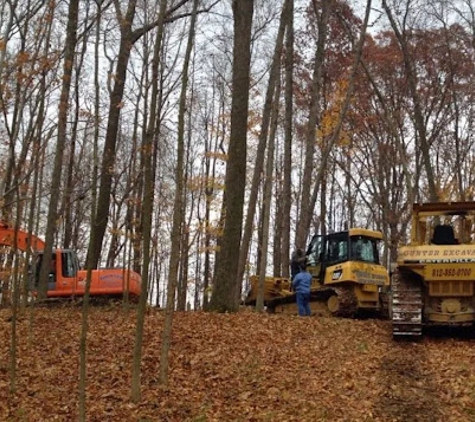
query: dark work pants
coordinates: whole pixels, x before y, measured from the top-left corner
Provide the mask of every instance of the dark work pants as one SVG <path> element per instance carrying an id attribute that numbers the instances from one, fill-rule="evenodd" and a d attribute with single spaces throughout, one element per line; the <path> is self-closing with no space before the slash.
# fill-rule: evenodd
<path id="1" fill-rule="evenodd" d="M 297 292 L 296 294 L 296 298 L 298 309 L 299 315 L 302 316 L 310 316 L 311 314 L 309 303 L 310 297 L 310 293 L 305 293 Z"/>

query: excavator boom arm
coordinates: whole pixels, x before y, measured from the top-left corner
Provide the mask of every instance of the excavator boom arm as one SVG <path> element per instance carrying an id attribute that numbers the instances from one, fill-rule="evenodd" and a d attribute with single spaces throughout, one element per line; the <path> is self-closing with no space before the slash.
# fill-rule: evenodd
<path id="1" fill-rule="evenodd" d="M 22 251 L 26 251 L 29 247 L 35 251 L 40 251 L 44 250 L 45 246 L 45 242 L 41 239 L 34 235 L 26 232 L 21 229 L 17 231 L 11 226 L 5 223 L 0 221 L 0 245 L 9 246 L 14 246 L 16 237 L 16 247 Z"/>

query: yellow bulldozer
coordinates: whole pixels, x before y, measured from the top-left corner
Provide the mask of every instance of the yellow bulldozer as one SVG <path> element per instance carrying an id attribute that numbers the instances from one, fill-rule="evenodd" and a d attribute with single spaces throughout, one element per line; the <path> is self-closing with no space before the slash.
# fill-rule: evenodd
<path id="1" fill-rule="evenodd" d="M 423 327 L 432 325 L 437 326 L 473 326 L 475 319 L 475 299 L 474 294 L 475 272 L 475 241 L 474 236 L 475 202 L 442 202 L 440 203 L 413 204 L 411 235 L 410 243 L 399 248 L 396 268 L 391 277 L 392 299 L 390 309 L 394 338 L 406 337 L 411 338 L 422 337 Z"/>
<path id="2" fill-rule="evenodd" d="M 384 238 L 381 232 L 360 228 L 353 228 L 349 230 L 325 235 L 314 235 L 306 251 L 307 270 L 313 275 L 310 304 L 312 311 L 322 311 L 322 303 L 332 315 L 346 317 L 353 317 L 362 312 L 385 315 L 388 309 L 389 274 L 385 267 L 380 263 L 378 243 Z M 264 304 L 268 312 L 297 314 L 296 296 L 291 287 L 291 279 L 279 277 L 266 277 L 264 285 Z M 245 300 L 246 305 L 252 306 L 256 304 L 258 290 L 259 276 L 251 276 L 250 281 L 250 289 Z"/>

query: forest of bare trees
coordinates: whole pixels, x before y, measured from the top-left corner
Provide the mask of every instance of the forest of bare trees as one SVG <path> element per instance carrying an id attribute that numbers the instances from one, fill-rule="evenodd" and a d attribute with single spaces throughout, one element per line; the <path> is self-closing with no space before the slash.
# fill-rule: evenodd
<path id="1" fill-rule="evenodd" d="M 379 1 L 311 0 L 165 0 L 159 1 L 115 0 L 78 1 L 0 0 L 0 222 L 45 239 L 37 298 L 47 297 L 48 264 L 54 247 L 75 250 L 83 268 L 88 270 L 81 325 L 79 389 L 79 420 L 86 420 L 87 348 L 89 289 L 92 270 L 101 267 L 129 268 L 141 274 L 142 293 L 137 308 L 131 389 L 131 401 L 140 401 L 142 343 L 147 306 L 166 308 L 161 336 L 160 383 L 166 384 L 174 310 L 238 311 L 251 274 L 289 276 L 289 256 L 295 247 L 304 247 L 313 232 L 326 233 L 357 225 L 384 233 L 383 255 L 386 266 L 393 262 L 398 244 L 405 241 L 413 202 L 475 200 L 475 7 L 471 0 L 383 0 Z M 8 250 L 0 255 L 0 306 L 11 306 L 10 391 L 15 392 L 17 310 L 26 303 L 27 257 Z"/>
<path id="2" fill-rule="evenodd" d="M 386 264 L 394 257 L 396 244 L 406 239 L 410 204 L 425 201 L 474 200 L 475 191 L 475 9 L 471 1 L 417 0 L 372 2 L 268 0 L 258 2 L 221 0 L 56 2 L 1 0 L 0 71 L 0 194 L 1 220 L 44 237 L 48 250 L 55 246 L 76 250 L 84 267 L 130 267 L 147 277 L 148 304 L 166 306 L 167 295 L 177 309 L 236 310 L 250 273 L 288 275 L 289 256 L 294 247 L 304 245 L 313 232 L 328 232 L 356 225 L 383 231 L 385 237 L 384 254 Z M 7 304 L 10 280 L 2 280 L 3 302 Z"/>

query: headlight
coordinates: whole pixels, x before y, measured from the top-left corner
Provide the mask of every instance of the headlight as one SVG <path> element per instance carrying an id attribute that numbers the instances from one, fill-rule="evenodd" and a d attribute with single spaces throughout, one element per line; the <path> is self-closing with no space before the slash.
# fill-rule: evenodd
<path id="1" fill-rule="evenodd" d="M 338 271 L 334 271 L 332 275 L 332 280 L 336 280 L 340 279 L 342 274 L 342 270 L 336 270 Z"/>

